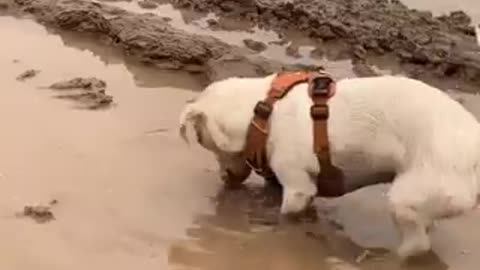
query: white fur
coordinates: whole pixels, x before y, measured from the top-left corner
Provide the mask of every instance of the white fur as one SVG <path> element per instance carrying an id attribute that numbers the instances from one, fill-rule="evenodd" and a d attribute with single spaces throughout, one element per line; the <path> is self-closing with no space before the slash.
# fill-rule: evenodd
<path id="1" fill-rule="evenodd" d="M 334 164 L 347 171 L 352 170 L 362 173 L 395 172 L 396 176 L 388 195 L 392 214 L 402 236 L 402 241 L 397 253 L 404 258 L 430 250 L 430 245 L 427 230 L 435 219 L 459 215 L 474 207 L 479 188 L 480 126 L 474 117 L 458 103 L 439 90 L 419 81 L 402 77 L 384 76 L 378 77 L 345 79 L 338 81 L 336 95 L 329 100 L 330 116 L 328 123 L 328 132 Z M 297 86 L 284 98 L 278 101 L 271 118 L 271 131 L 267 147 L 270 163 L 284 189 L 281 210 L 282 214 L 299 212 L 305 208 L 316 193 L 313 175 L 317 175 L 320 169 L 312 148 L 312 122 L 309 112 L 311 101 L 307 93 L 306 83 Z M 213 83 L 202 92 L 194 103 L 190 104 L 181 118 L 181 124 L 184 128 L 188 122 L 186 114 L 192 115 L 192 108 L 206 116 L 208 120 L 206 128 L 221 152 L 241 152 L 244 146 L 247 128 L 256 102 L 264 98 L 274 75 L 261 78 L 231 78 Z"/>

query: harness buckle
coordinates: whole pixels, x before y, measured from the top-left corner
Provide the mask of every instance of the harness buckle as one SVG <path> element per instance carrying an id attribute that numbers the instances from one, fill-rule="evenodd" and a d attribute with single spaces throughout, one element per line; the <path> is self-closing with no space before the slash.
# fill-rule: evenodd
<path id="1" fill-rule="evenodd" d="M 312 97 L 328 97 L 330 93 L 330 84 L 334 81 L 328 76 L 317 76 L 311 80 L 311 93 Z"/>
<path id="2" fill-rule="evenodd" d="M 272 112 L 272 106 L 267 103 L 264 101 L 258 101 L 254 109 L 254 114 L 265 120 L 269 118 Z"/>
<path id="3" fill-rule="evenodd" d="M 329 109 L 327 105 L 325 104 L 313 104 L 310 109 L 310 112 L 312 119 L 317 120 L 324 120 L 328 119 L 329 115 Z"/>

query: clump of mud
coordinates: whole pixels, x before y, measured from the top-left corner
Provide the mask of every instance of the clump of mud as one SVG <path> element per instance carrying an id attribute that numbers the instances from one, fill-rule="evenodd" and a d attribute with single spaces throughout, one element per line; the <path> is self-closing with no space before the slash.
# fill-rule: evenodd
<path id="1" fill-rule="evenodd" d="M 30 79 L 36 76 L 40 71 L 40 70 L 33 69 L 29 69 L 19 74 L 16 78 L 16 80 L 20 81 L 24 81 L 28 79 Z"/>
<path id="2" fill-rule="evenodd" d="M 48 86 L 48 88 L 62 93 L 55 96 L 58 98 L 72 100 L 80 104 L 80 107 L 93 110 L 107 108 L 111 106 L 113 101 L 113 97 L 106 94 L 105 90 L 107 85 L 104 81 L 93 77 L 87 78 L 74 78 L 69 80 L 58 82 Z"/>
<path id="3" fill-rule="evenodd" d="M 394 56 L 408 73 L 411 69 L 410 65 L 417 66 L 434 76 L 457 78 L 480 85 L 480 49 L 476 41 L 474 28 L 471 24 L 471 20 L 463 11 L 456 11 L 447 16 L 434 17 L 430 12 L 421 11 L 410 9 L 399 1 L 379 0 L 362 0 L 358 1 L 344 0 L 295 0 L 287 1 L 265 0 L 170 0 L 176 7 L 193 9 L 204 12 L 215 12 L 218 16 L 241 18 L 281 32 L 288 32 L 288 30 L 298 30 L 311 38 L 325 42 L 342 42 L 349 46 L 350 57 L 365 60 L 372 56 Z M 293 49 L 290 53 L 296 54 Z"/>
<path id="4" fill-rule="evenodd" d="M 31 218 L 38 223 L 41 224 L 49 222 L 55 220 L 54 214 L 51 210 L 52 206 L 56 205 L 58 202 L 57 200 L 53 200 L 47 205 L 45 205 L 25 206 L 22 212 L 17 214 L 17 216 L 22 217 L 27 217 Z"/>
<path id="5" fill-rule="evenodd" d="M 142 0 L 138 2 L 138 4 L 141 8 L 148 9 L 154 9 L 158 7 L 158 4 L 156 2 L 149 0 Z"/>
<path id="6" fill-rule="evenodd" d="M 267 45 L 262 42 L 257 41 L 250 39 L 246 39 L 244 40 L 243 41 L 244 45 L 248 48 L 254 51 L 261 52 L 267 49 Z"/>

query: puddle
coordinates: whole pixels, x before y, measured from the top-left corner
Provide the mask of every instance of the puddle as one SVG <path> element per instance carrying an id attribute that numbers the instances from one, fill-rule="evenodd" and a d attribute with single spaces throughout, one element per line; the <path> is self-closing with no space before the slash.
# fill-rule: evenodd
<path id="1" fill-rule="evenodd" d="M 214 171 L 213 159 L 197 147 L 189 148 L 177 137 L 177 116 L 184 103 L 194 96 L 195 79 L 182 76 L 187 85 L 174 87 L 175 75 L 126 63 L 114 50 L 66 35 L 58 36 L 32 21 L 0 16 L 0 34 L 6 37 L 0 57 L 3 72 L 0 96 L 0 120 L 2 124 L 0 167 L 2 187 L 0 191 L 1 239 L 0 249 L 7 259 L 0 261 L 0 268 L 13 270 L 40 269 L 126 269 L 248 269 L 335 269 L 337 263 L 353 264 L 363 250 L 344 236 L 338 235 L 321 219 L 296 226 L 274 226 L 278 207 L 278 194 L 269 199 L 255 186 L 235 191 L 222 191 Z M 111 109 L 102 111 L 74 110 L 67 101 L 54 99 L 49 91 L 38 87 L 79 76 L 96 76 L 106 82 L 108 91 L 119 105 Z M 27 206 L 51 200 L 58 202 L 51 210 L 56 219 L 44 224 L 37 224 L 28 219 L 17 219 L 13 214 Z M 387 257 L 383 262 L 372 261 L 363 263 L 361 269 L 387 268 L 398 269 L 399 262 Z M 17 81 L 16 77 L 27 69 L 37 69 L 41 72 L 25 81 Z M 438 259 L 432 259 L 424 269 L 445 269 Z M 342 258 L 342 263 L 330 257 Z"/>
<path id="2" fill-rule="evenodd" d="M 67 43 L 57 35 L 52 35 L 41 26 L 28 20 L 20 20 L 9 17 L 0 17 L 0 33 L 4 38 L 0 55 L 0 64 L 2 68 L 0 99 L 0 120 L 2 124 L 0 167 L 2 188 L 0 192 L 1 239 L 0 250 L 5 257 L 0 262 L 1 269 L 103 269 L 107 268 L 124 269 L 168 269 L 167 253 L 169 242 L 183 236 L 197 214 L 211 212 L 211 202 L 206 198 L 215 194 L 218 184 L 214 175 L 204 170 L 214 167 L 208 156 L 184 145 L 177 137 L 177 116 L 185 102 L 194 96 L 195 79 L 143 68 L 132 64 L 124 64 L 114 51 L 87 43 L 75 43 L 71 38 Z M 110 110 L 90 111 L 73 109 L 70 102 L 53 98 L 50 90 L 37 88 L 77 76 L 95 76 L 107 82 L 107 92 L 113 96 L 118 105 Z M 56 219 L 46 224 L 37 224 L 28 219 L 18 219 L 13 215 L 28 205 L 35 205 L 55 199 L 59 203 L 51 210 Z M 16 76 L 28 69 L 37 69 L 41 72 L 26 81 L 17 81 Z M 151 134 L 147 132 L 160 128 L 162 132 Z M 181 77 L 184 87 L 177 85 Z"/>
<path id="3" fill-rule="evenodd" d="M 202 269 L 206 270 L 267 269 L 375 269 L 442 270 L 448 267 L 434 254 L 417 265 L 405 266 L 390 254 L 379 255 L 360 263 L 354 262 L 364 250 L 339 232 L 322 217 L 297 225 L 276 225 L 275 220 L 278 208 L 278 195 L 265 196 L 265 191 L 252 184 L 248 188 L 234 191 L 223 191 L 215 174 L 213 159 L 197 147 L 188 148 L 177 136 L 177 116 L 184 103 L 193 97 L 199 86 L 196 78 L 179 72 L 168 72 L 151 69 L 123 57 L 120 52 L 71 34 L 58 35 L 33 22 L 0 16 L 0 34 L 6 38 L 0 56 L 2 68 L 2 90 L 0 94 L 0 119 L 2 126 L 0 165 L 0 183 L 5 183 L 0 191 L 1 239 L 0 250 L 6 257 L 0 263 L 0 268 L 16 270 L 39 269 L 133 269 Z M 73 110 L 69 102 L 52 98 L 52 93 L 38 87 L 80 76 L 95 76 L 107 82 L 107 90 L 118 105 L 106 111 Z M 388 215 L 370 205 L 380 205 L 380 200 L 369 188 L 359 195 L 345 196 L 338 204 L 345 216 L 345 228 L 361 228 L 355 233 L 361 241 L 384 240 L 386 246 L 393 245 L 386 235 L 391 234 L 392 226 L 381 231 L 367 224 L 373 220 L 386 220 Z M 54 199 L 59 202 L 52 210 L 56 219 L 43 226 L 8 216 L 25 206 Z M 320 60 L 339 77 L 352 76 L 350 60 L 334 61 Z M 308 57 L 313 46 L 299 42 L 300 58 L 295 61 L 315 61 Z M 16 77 L 27 69 L 41 70 L 36 76 L 24 81 L 16 81 Z M 272 45 L 265 55 L 281 60 L 284 47 Z M 241 43 L 247 32 L 238 31 L 223 37 Z M 184 27 L 206 27 L 204 19 L 196 20 L 198 26 L 185 23 Z M 117 3 L 133 9 L 136 3 Z M 161 15 L 170 14 L 167 6 L 161 5 L 159 9 L 166 8 Z M 203 33 L 219 33 L 205 28 Z M 443 235 L 436 237 L 439 242 L 445 239 Z M 190 28 L 197 33 L 201 30 Z"/>

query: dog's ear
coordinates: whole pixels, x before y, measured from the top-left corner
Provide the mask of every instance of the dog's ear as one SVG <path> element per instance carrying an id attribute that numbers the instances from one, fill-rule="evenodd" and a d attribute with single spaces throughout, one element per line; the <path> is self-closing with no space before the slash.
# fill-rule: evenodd
<path id="1" fill-rule="evenodd" d="M 179 131 L 180 137 L 188 144 L 190 144 L 187 134 L 187 127 L 190 123 L 193 126 L 197 136 L 197 139 L 201 140 L 201 130 L 199 130 L 200 125 L 205 123 L 205 118 L 206 118 L 205 114 L 198 109 L 195 105 L 195 103 L 188 103 L 185 107 L 180 116 L 179 125 L 180 123 Z"/>
<path id="2" fill-rule="evenodd" d="M 239 151 L 238 146 L 233 145 L 232 141 L 222 127 L 216 120 L 209 117 L 200 107 L 197 103 L 188 103 L 186 106 L 180 117 L 180 126 L 179 131 L 180 135 L 187 144 L 190 144 L 187 135 L 187 127 L 190 123 L 195 131 L 198 143 L 207 148 L 214 148 L 221 151 L 230 152 L 235 152 Z"/>
<path id="3" fill-rule="evenodd" d="M 228 145 L 228 141 L 229 142 L 224 133 L 218 126 L 218 125 L 213 119 L 209 119 L 204 111 L 200 107 L 197 103 L 190 103 L 186 105 L 186 106 L 180 117 L 180 125 L 179 132 L 182 139 L 188 144 L 190 144 L 187 134 L 187 128 L 190 124 L 192 126 L 196 136 L 198 143 L 204 147 L 211 150 L 218 150 L 222 149 L 224 145 Z"/>

